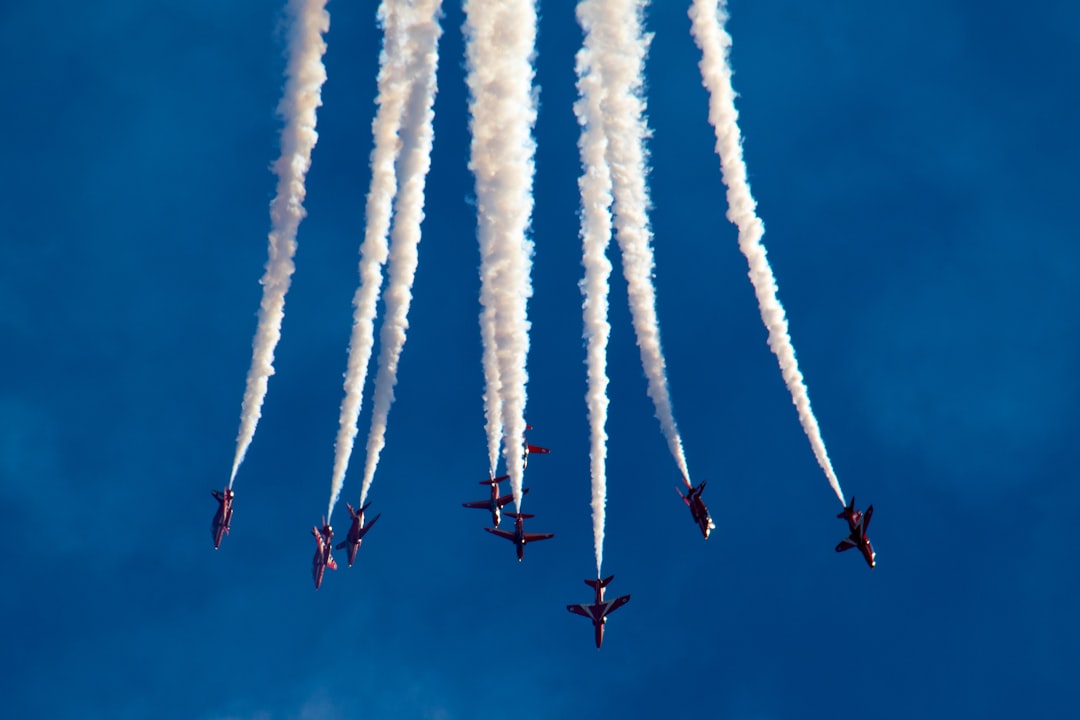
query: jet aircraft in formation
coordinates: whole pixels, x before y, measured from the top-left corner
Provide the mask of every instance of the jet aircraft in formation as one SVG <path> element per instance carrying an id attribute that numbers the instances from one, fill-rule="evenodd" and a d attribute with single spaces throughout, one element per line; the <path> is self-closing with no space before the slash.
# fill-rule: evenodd
<path id="1" fill-rule="evenodd" d="M 379 518 L 381 513 L 377 514 L 371 521 L 365 524 L 364 517 L 365 510 L 370 506 L 370 501 L 357 511 L 350 504 L 346 503 L 352 522 L 345 541 L 338 544 L 335 549 L 348 548 L 348 566 L 352 567 L 363 538 Z"/>
<path id="2" fill-rule="evenodd" d="M 524 445 L 523 458 L 523 469 L 527 468 L 528 459 L 530 454 L 550 454 L 550 449 L 533 445 L 531 445 L 526 441 Z M 526 425 L 526 430 L 530 430 L 533 429 L 531 425 Z"/>
<path id="3" fill-rule="evenodd" d="M 226 488 L 222 491 L 212 490 L 212 494 L 219 504 L 212 521 L 212 534 L 215 550 L 219 548 L 224 535 L 229 533 L 233 510 L 232 505 L 234 497 L 234 491 L 230 488 Z"/>
<path id="4" fill-rule="evenodd" d="M 604 630 L 608 615 L 624 605 L 630 600 L 630 595 L 621 596 L 612 600 L 604 601 L 604 588 L 610 583 L 614 576 L 612 575 L 602 580 L 598 578 L 594 580 L 585 579 L 585 583 L 594 589 L 595 595 L 593 604 L 576 604 L 566 605 L 569 612 L 591 619 L 594 625 L 596 648 L 600 648 L 603 640 Z"/>
<path id="5" fill-rule="evenodd" d="M 555 537 L 553 533 L 525 533 L 523 520 L 535 517 L 531 514 L 506 512 L 508 516 L 515 518 L 515 528 L 513 532 L 498 529 L 502 519 L 502 508 L 513 500 L 513 494 L 499 495 L 499 484 L 510 476 L 504 475 L 479 482 L 490 487 L 490 497 L 486 500 L 461 503 L 465 508 L 486 509 L 491 513 L 493 527 L 484 527 L 487 532 L 508 540 L 515 545 L 519 562 L 523 560 L 525 544 Z M 868 506 L 865 512 L 854 509 L 854 496 L 837 517 L 847 521 L 850 534 L 835 547 L 837 553 L 857 547 L 871 569 L 876 566 L 876 555 L 866 532 L 873 514 L 873 505 Z M 604 589 L 614 576 L 602 579 L 584 581 L 595 590 L 594 603 L 566 606 L 570 612 L 590 618 L 594 622 L 596 646 L 600 648 L 607 616 L 630 600 L 629 594 L 607 602 L 603 599 Z M 338 569 L 332 554 L 333 530 L 324 518 L 322 529 L 312 527 L 317 546 L 312 565 L 312 572 L 316 590 L 320 587 L 326 568 Z M 381 513 L 365 523 L 365 514 L 370 502 L 356 510 L 346 503 L 352 521 L 346 539 L 337 545 L 337 549 L 348 549 L 348 567 L 353 565 L 363 538 L 379 518 Z M 235 494 L 231 488 L 210 491 L 219 504 L 212 521 L 212 535 L 215 549 L 219 549 L 224 536 L 229 534 Z M 685 494 L 677 488 L 680 497 L 690 510 L 693 519 L 706 540 L 715 526 L 701 496 L 707 482 L 694 486 L 684 479 L 688 489 Z M 548 454 L 551 450 L 525 442 L 523 460 L 526 464 L 529 454 Z M 522 489 L 523 494 L 530 492 L 528 487 Z"/>
<path id="6" fill-rule="evenodd" d="M 693 519 L 698 526 L 704 538 L 707 539 L 715 526 L 701 497 L 702 492 L 707 482 L 703 480 L 698 486 L 694 487 L 687 482 L 685 483 L 689 489 L 685 495 L 677 487 L 677 491 L 683 501 L 690 509 Z"/>
<path id="7" fill-rule="evenodd" d="M 850 533 L 848 537 L 844 538 L 835 548 L 836 552 L 841 552 L 854 548 L 858 548 L 870 568 L 874 568 L 876 564 L 876 555 L 867 535 L 867 529 L 873 513 L 873 504 L 869 505 L 864 513 L 854 509 L 855 498 L 852 496 L 850 503 L 836 516 L 847 521 Z"/>
<path id="8" fill-rule="evenodd" d="M 493 526 L 497 528 L 501 522 L 501 508 L 513 500 L 513 493 L 499 496 L 499 483 L 509 478 L 508 474 L 497 478 L 482 481 L 478 484 L 490 485 L 490 499 L 481 501 L 474 501 L 462 503 L 463 507 L 490 510 Z M 523 495 L 529 492 L 529 488 L 525 486 L 522 490 Z"/>
<path id="9" fill-rule="evenodd" d="M 337 565 L 332 555 L 332 545 L 333 531 L 330 525 L 326 523 L 325 518 L 321 530 L 313 525 L 312 533 L 317 543 L 317 548 L 313 558 L 312 571 L 316 591 L 320 588 L 326 567 L 336 571 Z"/>
<path id="10" fill-rule="evenodd" d="M 522 559 L 526 543 L 549 539 L 554 537 L 554 533 L 525 533 L 523 525 L 524 519 L 536 517 L 531 514 L 506 512 L 507 516 L 515 518 L 515 531 L 511 532 L 488 527 L 483 528 L 488 532 L 513 542 L 516 546 L 519 563 Z"/>

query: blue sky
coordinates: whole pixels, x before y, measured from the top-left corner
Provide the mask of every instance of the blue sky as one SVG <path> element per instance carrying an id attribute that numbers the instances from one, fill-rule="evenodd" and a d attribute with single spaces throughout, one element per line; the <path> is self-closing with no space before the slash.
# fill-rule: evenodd
<path id="1" fill-rule="evenodd" d="M 4 381 L 0 395 L 0 530 L 7 572 L 0 682 L 6 715 L 22 717 L 257 719 L 548 717 L 695 715 L 735 720 L 832 717 L 858 711 L 871 718 L 1071 716 L 1078 703 L 1079 575 L 1071 550 L 1080 502 L 1075 471 L 1080 256 L 1074 219 L 1079 14 L 1070 2 L 1044 2 L 1005 13 L 980 3 L 733 2 L 730 32 L 746 158 L 772 264 L 823 435 L 846 493 L 875 504 L 876 571 L 832 549 L 843 534 L 838 505 L 813 458 L 771 354 L 726 208 L 684 3 L 658 2 L 650 11 L 649 106 L 658 306 L 675 410 L 695 480 L 704 480 L 717 531 L 704 543 L 672 489 L 678 478 L 648 401 L 620 275 L 613 276 L 606 569 L 633 601 L 613 617 L 599 654 L 587 623 L 562 606 L 587 600 L 593 565 L 584 392 L 573 58 L 582 38 L 570 2 L 542 2 L 537 75 L 540 90 L 528 420 L 533 441 L 553 449 L 528 467 L 533 530 L 557 533 L 516 564 L 511 546 L 482 532 L 483 514 L 461 508 L 486 473 L 475 220 L 468 146 L 461 7 L 447 3 L 424 236 L 397 396 L 371 500 L 383 516 L 352 569 L 330 572 L 317 594 L 310 585 L 311 527 L 326 506 L 362 227 L 379 38 L 373 3 L 332 2 L 325 85 L 295 274 L 262 422 L 238 478 L 233 532 L 216 554 L 210 545 L 211 489 L 227 481 L 265 260 L 283 64 L 279 2 L 172 2 L 28 3 L 0 6 L 0 56 L 8 69 L 0 209 L 7 220 L 0 280 Z M 342 497 L 359 496 L 360 447 Z"/>

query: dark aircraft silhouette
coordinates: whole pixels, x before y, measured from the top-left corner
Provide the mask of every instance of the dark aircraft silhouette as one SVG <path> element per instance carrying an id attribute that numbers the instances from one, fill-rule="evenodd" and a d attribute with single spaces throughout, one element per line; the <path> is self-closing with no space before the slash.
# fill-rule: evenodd
<path id="1" fill-rule="evenodd" d="M 867 536 L 867 529 L 873 514 L 873 504 L 869 505 L 864 514 L 854 510 L 854 497 L 849 505 L 838 517 L 848 519 L 850 535 L 839 543 L 835 548 L 836 552 L 841 552 L 857 547 L 872 570 L 876 564 L 876 554 Z"/>
<path id="2" fill-rule="evenodd" d="M 523 526 L 524 519 L 536 517 L 530 514 L 506 512 L 506 515 L 515 518 L 515 530 L 513 533 L 489 527 L 483 528 L 488 532 L 511 541 L 515 544 L 517 551 L 517 557 L 519 562 L 523 560 L 523 556 L 525 545 L 530 542 L 534 542 L 549 539 L 555 536 L 553 533 L 525 533 Z"/>
<path id="3" fill-rule="evenodd" d="M 603 580 L 587 580 L 583 581 L 595 590 L 595 596 L 593 604 L 572 604 L 566 606 L 569 612 L 589 618 L 593 622 L 595 631 L 595 642 L 597 649 L 601 647 L 607 616 L 625 604 L 630 600 L 630 595 L 622 596 L 609 601 L 604 601 L 604 588 L 610 583 L 614 576 L 612 575 Z"/>
<path id="4" fill-rule="evenodd" d="M 696 487 L 692 487 L 687 481 L 685 485 L 689 488 L 685 496 L 677 487 L 680 496 L 683 501 L 690 509 L 693 519 L 698 526 L 704 538 L 708 539 L 710 532 L 716 528 L 701 497 L 702 492 L 707 482 L 703 481 Z"/>
<path id="5" fill-rule="evenodd" d="M 313 526 L 312 533 L 317 543 L 317 548 L 313 560 L 312 572 L 316 590 L 320 588 L 324 573 L 327 567 L 333 570 L 337 570 L 337 565 L 332 555 L 332 544 L 333 530 L 325 521 L 321 530 Z"/>
<path id="6" fill-rule="evenodd" d="M 215 550 L 219 548 L 224 535 L 229 534 L 233 507 L 234 491 L 230 488 L 226 488 L 222 491 L 212 490 L 212 496 L 220 503 L 212 521 L 212 536 Z"/>
<path id="7" fill-rule="evenodd" d="M 490 499 L 483 501 L 475 501 L 462 503 L 463 507 L 470 508 L 487 509 L 491 512 L 493 524 L 497 529 L 501 522 L 501 508 L 513 500 L 512 493 L 507 495 L 499 496 L 499 483 L 504 480 L 508 479 L 509 475 L 506 475 L 479 482 L 481 484 L 486 484 L 491 486 Z M 523 495 L 529 492 L 529 488 L 522 488 Z"/>
<path id="8" fill-rule="evenodd" d="M 347 508 L 352 520 L 346 540 L 337 545 L 336 549 L 348 548 L 348 566 L 351 567 L 354 563 L 359 548 L 364 536 L 380 517 L 381 513 L 376 515 L 372 520 L 365 525 L 364 518 L 364 513 L 371 503 L 367 502 L 358 512 L 347 502 Z"/>

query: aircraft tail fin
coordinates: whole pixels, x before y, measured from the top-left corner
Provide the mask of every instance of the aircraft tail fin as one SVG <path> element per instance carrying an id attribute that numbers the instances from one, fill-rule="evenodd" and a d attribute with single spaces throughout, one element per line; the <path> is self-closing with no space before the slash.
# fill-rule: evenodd
<path id="1" fill-rule="evenodd" d="M 851 516 L 854 512 L 854 507 L 855 499 L 853 495 L 849 502 L 845 507 L 843 511 L 837 515 L 837 518 L 843 519 L 843 518 Z"/>
<path id="2" fill-rule="evenodd" d="M 536 517 L 534 514 L 522 513 L 507 512 L 506 515 L 510 517 L 516 518 L 521 517 L 519 518 L 528 519 Z"/>
<path id="3" fill-rule="evenodd" d="M 602 580 L 598 578 L 599 579 L 593 580 L 587 579 L 583 582 L 594 589 L 605 588 L 613 579 L 614 575 L 612 575 Z"/>
<path id="4" fill-rule="evenodd" d="M 497 477 L 480 481 L 479 484 L 484 485 L 496 485 L 501 482 L 505 480 L 509 479 L 509 475 L 504 475 Z"/>

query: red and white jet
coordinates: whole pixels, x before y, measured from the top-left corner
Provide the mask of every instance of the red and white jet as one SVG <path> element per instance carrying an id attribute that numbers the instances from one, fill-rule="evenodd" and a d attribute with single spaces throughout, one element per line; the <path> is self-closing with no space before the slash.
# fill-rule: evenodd
<path id="1" fill-rule="evenodd" d="M 489 532 L 512 542 L 516 545 L 518 562 L 523 560 L 524 547 L 528 543 L 554 538 L 554 533 L 525 533 L 523 526 L 524 519 L 536 517 L 530 514 L 506 512 L 507 516 L 515 518 L 515 529 L 513 533 L 506 531 L 488 527 L 483 528 Z"/>
<path id="2" fill-rule="evenodd" d="M 609 601 L 604 601 L 604 588 L 610 583 L 614 576 L 612 575 L 603 580 L 584 580 L 586 584 L 593 588 L 595 592 L 595 598 L 593 604 L 577 604 L 567 605 L 567 611 L 586 617 L 592 620 L 595 630 L 595 642 L 597 649 L 601 647 L 607 616 L 630 601 L 630 595 L 622 596 Z"/>
<path id="3" fill-rule="evenodd" d="M 462 503 L 463 507 L 481 509 L 487 509 L 491 512 L 493 524 L 496 528 L 499 527 L 501 520 L 501 508 L 513 500 L 513 493 L 499 496 L 499 483 L 509 478 L 508 474 L 497 478 L 493 478 L 489 480 L 482 481 L 478 484 L 486 484 L 491 486 L 490 499 L 483 501 L 478 501 Z M 522 488 L 523 495 L 529 492 L 529 488 Z"/>
<path id="4" fill-rule="evenodd" d="M 527 465 L 528 459 L 530 454 L 549 454 L 551 449 L 528 444 L 526 440 L 524 445 L 523 466 L 523 470 Z M 526 425 L 526 430 L 531 430 L 533 426 L 529 425 Z"/>
<path id="5" fill-rule="evenodd" d="M 324 573 L 327 567 L 333 570 L 337 570 L 337 565 L 332 555 L 332 544 L 333 530 L 325 521 L 321 530 L 313 526 L 312 533 L 317 543 L 317 548 L 313 560 L 312 572 L 316 590 L 320 588 Z"/>
<path id="6" fill-rule="evenodd" d="M 371 521 L 365 524 L 364 519 L 364 513 L 371 503 L 367 502 L 358 512 L 347 502 L 347 509 L 352 519 L 352 523 L 348 532 L 346 540 L 337 545 L 336 549 L 348 548 L 348 566 L 352 567 L 364 536 L 380 517 L 381 513 L 376 515 Z"/>
<path id="7" fill-rule="evenodd" d="M 687 482 L 688 491 L 685 495 L 677 488 L 679 494 L 683 501 L 690 509 L 693 519 L 698 526 L 704 538 L 707 539 L 715 526 L 701 497 L 702 492 L 707 482 L 703 481 L 697 487 L 693 487 Z"/>
<path id="8" fill-rule="evenodd" d="M 234 491 L 230 488 L 226 488 L 222 491 L 212 490 L 212 494 L 219 504 L 212 521 L 212 534 L 215 550 L 219 548 L 224 535 L 229 534 L 231 519 L 233 511 L 232 505 L 234 497 Z"/>
<path id="9" fill-rule="evenodd" d="M 867 529 L 873 514 L 873 504 L 869 505 L 864 514 L 854 509 L 854 497 L 851 502 L 837 517 L 848 520 L 850 532 L 849 536 L 841 541 L 835 548 L 836 552 L 841 552 L 857 547 L 872 570 L 876 564 L 876 554 L 867 536 Z"/>

